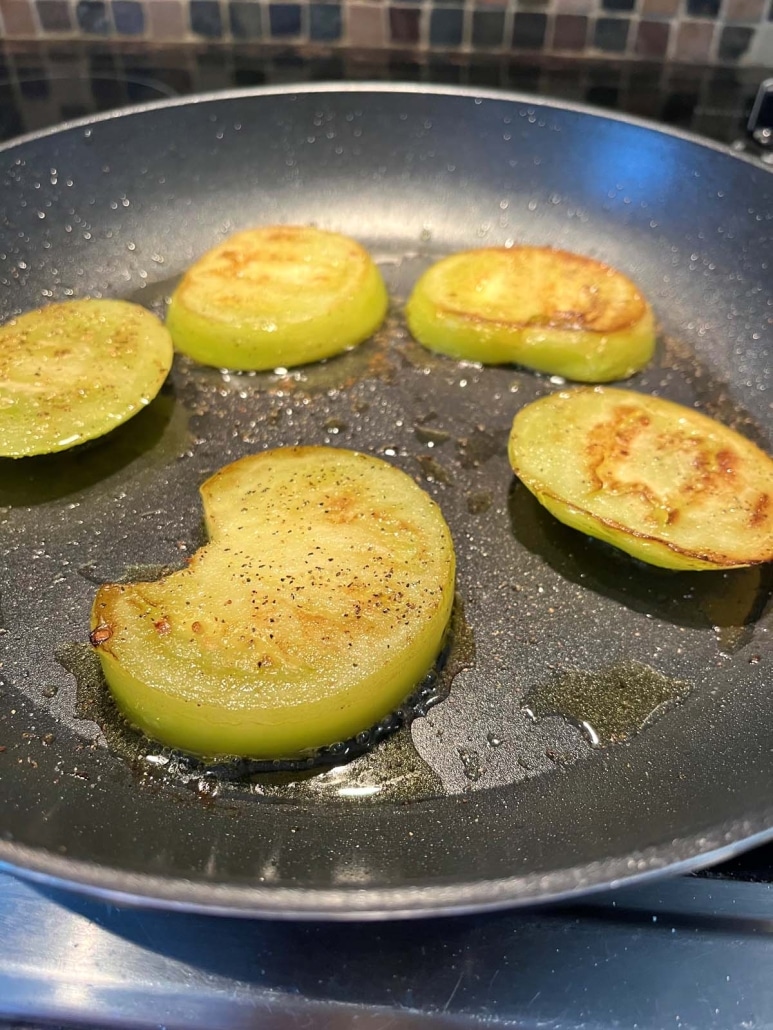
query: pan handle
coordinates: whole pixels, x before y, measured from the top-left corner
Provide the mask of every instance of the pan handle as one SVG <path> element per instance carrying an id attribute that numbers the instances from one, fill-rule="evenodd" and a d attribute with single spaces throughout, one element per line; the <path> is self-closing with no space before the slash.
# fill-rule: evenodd
<path id="1" fill-rule="evenodd" d="M 758 155 L 766 164 L 773 164 L 773 78 L 768 78 L 762 82 L 757 93 L 747 124 L 747 133 L 754 145 Z"/>

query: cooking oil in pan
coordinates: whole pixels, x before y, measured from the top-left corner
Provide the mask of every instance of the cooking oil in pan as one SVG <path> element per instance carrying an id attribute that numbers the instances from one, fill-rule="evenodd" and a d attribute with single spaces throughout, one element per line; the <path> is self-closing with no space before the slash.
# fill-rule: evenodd
<path id="1" fill-rule="evenodd" d="M 443 791 L 440 779 L 416 752 L 410 733 L 410 722 L 447 697 L 455 676 L 473 662 L 475 652 L 473 635 L 466 621 L 460 600 L 455 603 L 448 645 L 438 663 L 406 705 L 374 727 L 351 740 L 324 749 L 307 762 L 283 763 L 261 763 L 239 760 L 210 764 L 158 744 L 133 729 L 117 710 L 105 682 L 97 656 L 88 644 L 70 643 L 57 648 L 56 660 L 76 678 L 76 718 L 95 722 L 103 732 L 108 748 L 132 767 L 140 783 L 155 788 L 166 786 L 187 788 L 209 800 L 218 795 L 263 797 L 269 800 L 287 802 L 320 801 L 406 801 L 436 796 Z"/>
<path id="2" fill-rule="evenodd" d="M 691 690 L 690 683 L 665 676 L 643 663 L 626 662 L 592 673 L 573 671 L 534 687 L 524 698 L 524 711 L 535 720 L 550 716 L 560 716 L 578 726 L 594 748 L 626 741 L 670 708 L 684 700 Z"/>

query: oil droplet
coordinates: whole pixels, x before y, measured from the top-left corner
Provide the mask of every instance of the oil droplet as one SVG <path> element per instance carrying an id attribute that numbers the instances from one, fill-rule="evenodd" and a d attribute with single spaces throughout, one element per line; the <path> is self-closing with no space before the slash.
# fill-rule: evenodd
<path id="1" fill-rule="evenodd" d="M 348 423 L 340 419 L 331 417 L 324 422 L 324 427 L 327 432 L 333 435 L 337 435 L 342 432 L 344 432 L 349 428 Z"/>
<path id="2" fill-rule="evenodd" d="M 432 429 L 425 426 L 417 425 L 414 428 L 414 435 L 419 442 L 430 446 L 437 446 L 443 444 L 449 439 L 451 434 L 447 431 L 436 429 Z"/>
<path id="3" fill-rule="evenodd" d="M 466 505 L 468 513 L 473 514 L 480 514 L 489 510 L 493 502 L 492 494 L 488 491 L 472 491 L 466 495 Z"/>
<path id="4" fill-rule="evenodd" d="M 481 778 L 482 772 L 480 757 L 479 753 L 472 749 L 460 748 L 458 751 L 465 777 L 472 782 L 476 782 Z"/>
<path id="5" fill-rule="evenodd" d="M 429 482 L 434 482 L 449 486 L 453 484 L 454 480 L 451 474 L 444 466 L 431 456 L 425 455 L 417 456 L 417 461 L 420 465 L 423 477 Z"/>
<path id="6" fill-rule="evenodd" d="M 503 744 L 503 739 L 497 734 L 493 732 L 489 732 L 487 735 L 487 742 L 490 747 L 495 748 L 499 747 Z"/>
<path id="7" fill-rule="evenodd" d="M 674 705 L 683 702 L 692 688 L 692 684 L 667 677 L 641 663 L 631 662 L 619 664 L 596 672 L 570 672 L 559 678 L 533 688 L 524 699 L 524 709 L 535 721 L 548 716 L 560 716 L 578 726 L 594 748 L 628 740 Z"/>
<path id="8" fill-rule="evenodd" d="M 481 426 L 476 426 L 468 437 L 460 438 L 457 442 L 457 454 L 461 465 L 465 468 L 477 468 L 495 456 L 506 454 L 509 430 L 490 431 Z"/>

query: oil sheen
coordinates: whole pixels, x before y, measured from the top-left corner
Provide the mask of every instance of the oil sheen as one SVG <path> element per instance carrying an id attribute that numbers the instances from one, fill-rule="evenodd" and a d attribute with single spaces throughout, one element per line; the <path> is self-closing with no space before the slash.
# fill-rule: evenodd
<path id="1" fill-rule="evenodd" d="M 578 726 L 593 747 L 603 747 L 628 740 L 673 706 L 684 701 L 691 689 L 690 683 L 665 676 L 643 663 L 632 662 L 619 664 L 596 672 L 570 672 L 539 685 L 531 690 L 524 699 L 524 711 L 535 721 L 550 716 L 559 716 Z"/>

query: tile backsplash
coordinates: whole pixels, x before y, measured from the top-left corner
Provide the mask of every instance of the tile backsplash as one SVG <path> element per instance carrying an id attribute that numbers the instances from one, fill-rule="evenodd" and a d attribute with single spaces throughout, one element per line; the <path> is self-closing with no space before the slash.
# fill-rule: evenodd
<path id="1" fill-rule="evenodd" d="M 465 55 L 517 54 L 575 56 L 731 66 L 773 67 L 773 0 L 340 0 L 53 0 L 0 0 L 0 28 L 8 40 L 58 40 L 84 38 L 159 43 L 263 42 L 317 50 L 416 51 L 426 54 Z"/>

